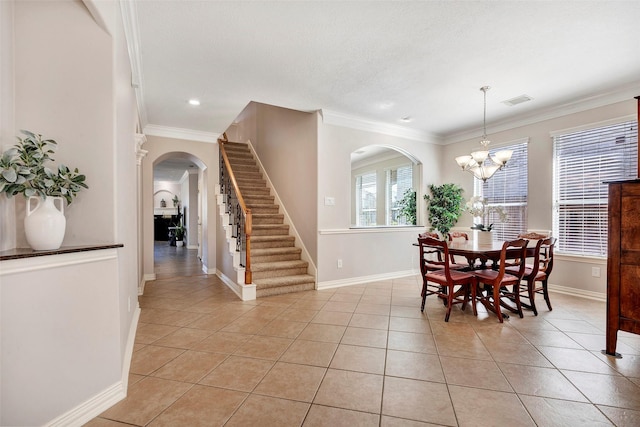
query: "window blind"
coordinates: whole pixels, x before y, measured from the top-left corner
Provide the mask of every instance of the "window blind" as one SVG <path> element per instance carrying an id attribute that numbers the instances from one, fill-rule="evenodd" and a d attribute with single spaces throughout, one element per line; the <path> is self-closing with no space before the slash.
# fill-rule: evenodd
<path id="1" fill-rule="evenodd" d="M 363 174 L 356 177 L 356 198 L 357 226 L 375 226 L 376 224 L 377 187 L 377 175 L 375 171 L 369 173 Z"/>
<path id="2" fill-rule="evenodd" d="M 512 157 L 504 168 L 496 173 L 484 183 L 480 179 L 475 179 L 475 195 L 487 198 L 489 206 L 502 207 L 509 217 L 506 223 L 501 223 L 498 213 L 493 212 L 489 216 L 489 224 L 493 223 L 493 239 L 497 241 L 513 240 L 521 233 L 526 231 L 527 227 L 528 164 L 528 142 L 522 142 L 490 151 L 490 155 L 502 149 L 508 149 L 513 151 Z M 476 218 L 475 222 L 480 221 Z"/>
<path id="3" fill-rule="evenodd" d="M 608 187 L 605 182 L 637 178 L 637 155 L 638 149 L 637 124 L 634 120 L 622 123 L 554 136 L 554 235 L 558 238 L 557 252 L 589 256 L 607 256 L 608 212 Z"/>

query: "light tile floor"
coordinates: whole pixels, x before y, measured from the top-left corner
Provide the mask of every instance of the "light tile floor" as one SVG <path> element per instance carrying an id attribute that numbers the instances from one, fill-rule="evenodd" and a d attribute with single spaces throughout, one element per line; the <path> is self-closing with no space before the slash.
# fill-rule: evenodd
<path id="1" fill-rule="evenodd" d="M 539 317 L 526 310 L 524 319 L 513 316 L 502 324 L 480 307 L 478 316 L 454 306 L 449 323 L 444 323 L 444 306 L 433 297 L 428 299 L 424 314 L 420 312 L 420 281 L 418 276 L 326 290 L 283 295 L 243 303 L 216 277 L 203 275 L 184 264 L 197 263 L 194 253 L 185 249 L 162 249 L 177 267 L 163 265 L 161 278 L 148 284 L 140 301 L 141 311 L 126 398 L 86 425 L 91 427 L 132 425 L 143 426 L 508 426 L 640 425 L 640 336 L 620 332 L 618 350 L 625 357 L 617 359 L 600 354 L 605 344 L 605 303 L 552 293 L 553 312 L 540 300 Z M 184 252 L 188 257 L 173 257 Z"/>

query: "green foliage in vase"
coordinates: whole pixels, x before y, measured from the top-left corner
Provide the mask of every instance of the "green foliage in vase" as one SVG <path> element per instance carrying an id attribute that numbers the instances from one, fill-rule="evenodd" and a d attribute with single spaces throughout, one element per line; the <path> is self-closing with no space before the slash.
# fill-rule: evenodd
<path id="1" fill-rule="evenodd" d="M 87 188 L 85 175 L 80 174 L 77 168 L 73 170 L 62 164 L 56 169 L 51 169 L 44 164 L 54 160 L 50 155 L 54 153 L 57 146 L 56 140 L 48 139 L 43 139 L 41 135 L 23 130 L 24 138 L 18 138 L 19 143 L 4 152 L 0 160 L 0 193 L 4 193 L 9 197 L 22 193 L 25 197 L 38 196 L 44 198 L 48 196 L 57 196 L 64 197 L 69 205 L 82 188 Z"/>
<path id="2" fill-rule="evenodd" d="M 431 184 L 429 188 L 431 195 L 424 195 L 424 199 L 428 204 L 428 218 L 431 225 L 431 230 L 437 230 L 445 238 L 463 213 L 463 196 L 462 198 L 463 189 L 455 184 L 443 184 L 438 186 Z"/>
<path id="3" fill-rule="evenodd" d="M 412 189 L 407 189 L 404 194 L 402 199 L 398 203 L 400 214 L 405 218 L 408 225 L 417 225 L 416 208 L 416 192 Z"/>

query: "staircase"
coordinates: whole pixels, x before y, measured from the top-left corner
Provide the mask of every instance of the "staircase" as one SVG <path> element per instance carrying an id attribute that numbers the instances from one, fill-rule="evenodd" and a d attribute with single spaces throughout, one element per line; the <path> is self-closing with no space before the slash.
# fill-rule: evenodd
<path id="1" fill-rule="evenodd" d="M 247 144 L 225 142 L 224 147 L 237 183 L 247 208 L 251 210 L 253 223 L 252 227 L 250 256 L 253 282 L 256 286 L 256 298 L 286 293 L 315 289 L 315 278 L 311 275 L 307 274 L 308 262 L 301 259 L 301 249 L 295 246 L 295 237 L 289 234 L 289 226 L 284 223 L 284 215 L 279 212 L 279 207 L 274 201 L 274 196 L 270 196 L 270 190 Z"/>

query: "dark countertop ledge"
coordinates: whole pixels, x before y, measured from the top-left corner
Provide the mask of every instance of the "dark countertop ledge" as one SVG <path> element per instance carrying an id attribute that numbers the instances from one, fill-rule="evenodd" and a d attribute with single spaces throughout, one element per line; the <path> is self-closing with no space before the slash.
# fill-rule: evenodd
<path id="1" fill-rule="evenodd" d="M 72 253 L 83 252 L 116 248 L 120 248 L 124 246 L 123 244 L 102 244 L 100 245 L 65 246 L 64 246 L 56 250 L 45 250 L 37 251 L 30 248 L 18 248 L 2 251 L 0 251 L 0 261 L 30 258 L 42 256 L 54 255 Z"/>

